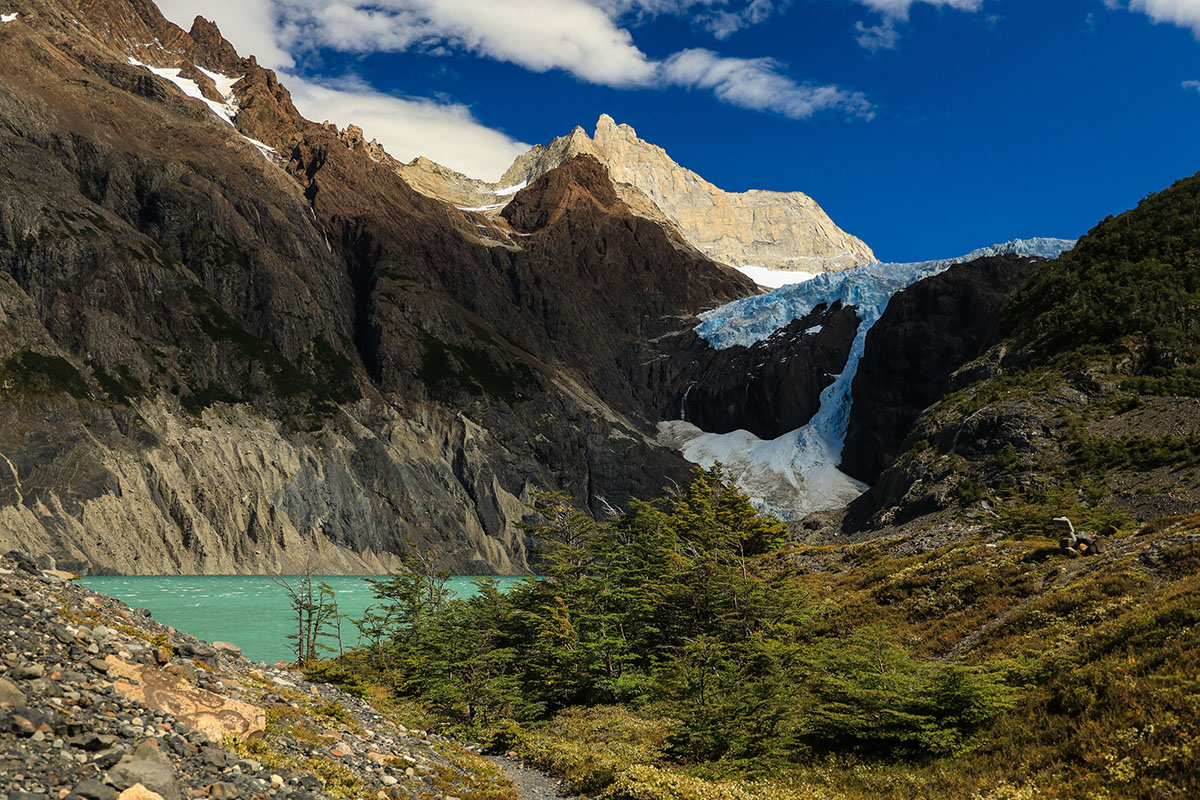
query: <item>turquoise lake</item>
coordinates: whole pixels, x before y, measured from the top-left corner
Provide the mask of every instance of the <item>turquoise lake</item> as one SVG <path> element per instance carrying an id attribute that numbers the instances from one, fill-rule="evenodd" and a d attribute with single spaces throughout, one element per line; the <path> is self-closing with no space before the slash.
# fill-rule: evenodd
<path id="1" fill-rule="evenodd" d="M 134 608 L 146 607 L 159 622 L 206 641 L 227 641 L 238 645 L 249 659 L 271 663 L 281 660 L 295 660 L 287 636 L 295 631 L 296 620 L 283 589 L 268 576 L 185 576 L 95 576 L 79 578 L 77 582 L 92 590 L 119 599 Z M 377 602 L 363 576 L 314 576 L 314 581 L 324 581 L 334 589 L 340 613 L 350 618 L 360 618 L 367 607 Z M 473 577 L 455 576 L 446 585 L 457 597 L 468 597 L 476 593 Z M 342 622 L 343 643 L 348 649 L 358 643 L 358 629 L 347 619 Z M 497 578 L 502 587 L 517 582 L 521 578 Z M 296 576 L 282 576 L 292 584 L 296 584 Z"/>

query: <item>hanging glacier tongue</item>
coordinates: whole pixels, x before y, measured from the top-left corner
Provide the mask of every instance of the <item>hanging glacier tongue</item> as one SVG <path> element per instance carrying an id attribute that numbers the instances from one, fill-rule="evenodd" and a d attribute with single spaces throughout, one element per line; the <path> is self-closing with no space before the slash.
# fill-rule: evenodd
<path id="1" fill-rule="evenodd" d="M 786 286 L 765 294 L 741 299 L 703 314 L 695 330 L 714 349 L 753 345 L 822 305 L 854 306 L 861 321 L 843 370 L 821 394 L 819 410 L 806 425 L 772 440 L 761 440 L 744 429 L 722 434 L 704 432 L 684 419 L 659 423 L 659 441 L 680 450 L 689 461 L 707 466 L 719 461 L 728 468 L 758 508 L 785 519 L 799 519 L 812 512 L 843 507 L 868 487 L 838 470 L 852 404 L 851 389 L 869 330 L 882 315 L 891 297 L 913 283 L 974 259 L 1009 254 L 1055 258 L 1075 245 L 1072 240 L 1037 238 L 983 248 L 955 259 L 899 264 L 872 263 L 841 272 L 822 273 L 803 283 Z"/>

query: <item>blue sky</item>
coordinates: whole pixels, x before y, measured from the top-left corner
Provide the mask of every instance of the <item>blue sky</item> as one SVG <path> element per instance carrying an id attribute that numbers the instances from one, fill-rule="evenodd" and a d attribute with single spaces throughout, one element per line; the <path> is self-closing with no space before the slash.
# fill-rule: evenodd
<path id="1" fill-rule="evenodd" d="M 197 12 L 214 19 L 239 50 L 279 70 L 306 116 L 360 125 L 403 161 L 420 154 L 477 176 L 494 180 L 517 152 L 581 125 L 590 132 L 599 114 L 606 112 L 722 188 L 800 190 L 812 195 L 841 227 L 863 238 L 883 261 L 940 258 L 1020 236 L 1079 236 L 1106 215 L 1122 212 L 1150 193 L 1200 169 L 1200 0 L 372 0 L 163 0 L 163 12 L 186 27 Z"/>

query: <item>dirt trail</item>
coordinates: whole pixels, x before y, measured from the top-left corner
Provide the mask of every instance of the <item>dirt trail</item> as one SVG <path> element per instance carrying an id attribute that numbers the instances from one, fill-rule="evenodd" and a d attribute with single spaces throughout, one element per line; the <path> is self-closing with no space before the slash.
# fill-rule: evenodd
<path id="1" fill-rule="evenodd" d="M 490 756 L 491 760 L 503 769 L 513 781 L 518 790 L 518 800 L 585 800 L 579 796 L 568 792 L 558 780 L 538 770 L 526 766 L 514 760 L 500 756 Z"/>

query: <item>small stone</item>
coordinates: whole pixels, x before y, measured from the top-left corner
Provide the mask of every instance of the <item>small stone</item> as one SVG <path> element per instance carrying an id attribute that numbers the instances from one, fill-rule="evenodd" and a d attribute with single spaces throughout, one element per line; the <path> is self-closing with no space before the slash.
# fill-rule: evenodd
<path id="1" fill-rule="evenodd" d="M 94 779 L 86 779 L 75 785 L 73 793 L 87 800 L 114 800 L 117 796 L 116 790 Z"/>
<path id="2" fill-rule="evenodd" d="M 100 768 L 106 770 L 118 763 L 124 756 L 126 752 L 122 747 L 112 747 L 95 753 L 90 760 Z"/>
<path id="3" fill-rule="evenodd" d="M 30 720 L 21 715 L 13 714 L 9 721 L 10 729 L 16 734 L 23 737 L 32 737 L 37 731 L 37 729 Z"/>
<path id="4" fill-rule="evenodd" d="M 139 783 L 163 796 L 165 800 L 178 800 L 178 791 L 173 770 L 169 765 L 156 760 L 144 759 L 135 759 L 120 762 L 110 770 L 109 775 L 115 785 L 120 788 L 128 788 Z"/>
<path id="5" fill-rule="evenodd" d="M 118 795 L 118 800 L 164 800 L 163 796 L 156 792 L 152 791 L 139 783 L 125 790 Z"/>
<path id="6" fill-rule="evenodd" d="M 107 673 L 110 668 L 109 664 L 104 659 L 96 658 L 92 658 L 87 663 L 98 672 L 103 673 Z"/>
<path id="7" fill-rule="evenodd" d="M 24 692 L 13 682 L 5 678 L 0 678 L 0 706 L 9 707 L 24 707 L 27 702 L 27 698 Z"/>
<path id="8" fill-rule="evenodd" d="M 102 736 L 92 732 L 87 732 L 70 738 L 70 746 L 89 752 L 97 752 L 112 744 L 115 739 L 111 736 Z"/>
<path id="9" fill-rule="evenodd" d="M 18 680 L 28 680 L 43 677 L 45 670 L 42 664 L 34 662 L 25 662 L 15 667 L 11 673 L 12 677 Z"/>
<path id="10" fill-rule="evenodd" d="M 398 783 L 398 779 L 391 775 L 385 775 L 382 779 L 382 783 L 386 786 L 392 786 Z"/>
<path id="11" fill-rule="evenodd" d="M 270 784 L 276 788 L 281 788 L 286 784 L 282 776 L 277 774 L 272 774 L 270 777 Z"/>

